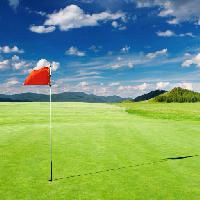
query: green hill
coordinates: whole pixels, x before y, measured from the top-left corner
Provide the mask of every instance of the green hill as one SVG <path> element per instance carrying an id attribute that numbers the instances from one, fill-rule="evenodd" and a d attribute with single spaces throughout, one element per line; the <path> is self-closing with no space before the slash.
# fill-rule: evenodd
<path id="1" fill-rule="evenodd" d="M 136 102 L 145 101 L 153 98 L 162 94 L 166 93 L 166 91 L 164 90 L 154 90 L 156 91 L 152 91 L 146 94 L 144 94 L 135 98 L 133 101 Z"/>
<path id="2" fill-rule="evenodd" d="M 52 101 L 55 102 L 80 102 L 99 103 L 118 103 L 128 99 L 129 98 L 124 98 L 117 96 L 97 96 L 92 94 L 88 94 L 81 92 L 63 92 L 65 93 L 53 94 L 52 95 Z M 49 100 L 49 95 L 45 94 L 26 93 L 22 93 L 20 94 L 16 94 L 10 95 L 0 94 L 0 102 L 48 102 Z"/>
<path id="3" fill-rule="evenodd" d="M 200 93 L 192 91 L 178 87 L 176 87 L 170 91 L 160 95 L 149 101 L 160 102 L 168 102 L 166 103 L 176 102 L 180 103 L 187 102 L 200 102 Z"/>

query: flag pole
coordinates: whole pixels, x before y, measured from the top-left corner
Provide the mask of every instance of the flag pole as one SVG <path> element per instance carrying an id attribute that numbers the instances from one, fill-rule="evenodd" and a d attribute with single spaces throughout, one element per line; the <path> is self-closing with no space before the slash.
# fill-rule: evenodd
<path id="1" fill-rule="evenodd" d="M 50 125 L 49 123 L 50 135 L 50 181 L 53 181 L 53 168 L 52 153 L 52 101 L 51 94 L 52 96 L 51 83 L 51 64 L 50 66 L 50 80 L 49 89 L 50 89 L 49 93 L 49 97 L 50 103 L 49 101 L 50 110 L 49 108 L 50 114 L 49 112 L 50 116 L 49 121 Z"/>

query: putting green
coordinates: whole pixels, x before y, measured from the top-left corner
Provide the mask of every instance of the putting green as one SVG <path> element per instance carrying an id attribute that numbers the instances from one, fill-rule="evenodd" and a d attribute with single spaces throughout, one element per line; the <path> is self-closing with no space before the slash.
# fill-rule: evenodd
<path id="1" fill-rule="evenodd" d="M 141 103 L 116 105 L 80 103 L 53 103 L 53 130 L 53 155 L 54 179 L 52 183 L 48 181 L 49 177 L 49 103 L 0 103 L 0 199 L 5 200 L 41 200 L 46 199 L 55 200 L 93 199 L 97 200 L 118 199 L 125 200 L 160 199 L 180 199 L 197 200 L 200 196 L 200 104 L 165 104 Z M 170 158 L 186 157 L 186 155 L 191 157 L 179 159 L 165 159 Z M 128 107 L 129 111 L 125 112 Z"/>

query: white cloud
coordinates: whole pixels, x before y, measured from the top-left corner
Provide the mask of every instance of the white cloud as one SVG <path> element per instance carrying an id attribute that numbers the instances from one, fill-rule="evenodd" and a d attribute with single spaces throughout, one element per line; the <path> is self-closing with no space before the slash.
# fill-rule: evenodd
<path id="1" fill-rule="evenodd" d="M 52 70 L 52 71 L 56 71 L 60 66 L 60 63 L 58 62 L 53 61 L 51 64 Z"/>
<path id="2" fill-rule="evenodd" d="M 173 12 L 173 10 L 169 9 L 164 9 L 166 10 L 162 10 L 159 14 L 159 16 L 164 17 L 168 15 L 171 15 Z"/>
<path id="3" fill-rule="evenodd" d="M 84 87 L 89 86 L 88 82 L 84 81 L 83 81 L 78 84 L 82 87 Z"/>
<path id="4" fill-rule="evenodd" d="M 146 83 L 142 83 L 144 84 L 135 85 L 131 85 L 121 86 L 118 87 L 118 90 L 123 90 L 121 91 L 128 90 L 133 90 L 134 91 L 135 90 L 144 91 L 148 89 L 151 85 Z"/>
<path id="5" fill-rule="evenodd" d="M 132 68 L 134 67 L 134 65 L 133 61 L 129 61 L 121 59 L 122 60 L 118 60 L 116 63 L 112 63 L 105 66 L 108 68 L 110 68 L 114 70 L 117 69 L 125 67 Z"/>
<path id="6" fill-rule="evenodd" d="M 76 85 L 74 89 L 76 90 L 74 91 L 78 91 L 89 92 L 89 90 L 92 88 L 89 87 L 89 83 L 85 81 L 84 81 L 80 82 L 80 83 Z"/>
<path id="7" fill-rule="evenodd" d="M 41 16 L 46 16 L 47 15 L 46 12 L 42 11 L 35 11 L 35 13 Z"/>
<path id="8" fill-rule="evenodd" d="M 192 56 L 191 53 L 186 52 L 185 54 L 184 52 L 184 57 L 191 57 Z"/>
<path id="9" fill-rule="evenodd" d="M 137 84 L 136 89 L 143 91 L 147 89 L 148 89 L 149 85 L 150 84 L 144 83 L 140 85 L 138 85 Z"/>
<path id="10" fill-rule="evenodd" d="M 133 68 L 134 66 L 134 65 L 133 61 L 128 61 L 128 64 L 127 64 L 129 68 Z"/>
<path id="11" fill-rule="evenodd" d="M 15 55 L 14 56 L 13 55 L 11 59 L 13 60 L 11 61 L 16 61 L 20 60 L 19 56 Z"/>
<path id="12" fill-rule="evenodd" d="M 124 67 L 124 65 L 120 63 L 114 63 L 116 64 L 111 64 L 110 67 L 112 69 L 116 69 Z"/>
<path id="13" fill-rule="evenodd" d="M 118 29 L 119 30 L 126 30 L 128 28 L 126 26 L 120 25 Z"/>
<path id="14" fill-rule="evenodd" d="M 109 84 L 110 87 L 117 86 L 121 85 L 120 84 L 119 82 L 113 82 Z"/>
<path id="15" fill-rule="evenodd" d="M 6 69 L 9 65 L 10 61 L 9 63 L 9 60 L 2 60 L 4 61 L 0 61 L 0 70 L 2 70 Z"/>
<path id="16" fill-rule="evenodd" d="M 46 26 L 42 25 L 38 26 L 34 25 L 31 25 L 29 29 L 31 31 L 37 33 L 49 33 L 54 31 L 55 30 L 55 26 Z"/>
<path id="17" fill-rule="evenodd" d="M 128 53 L 130 49 L 130 46 L 127 46 L 127 45 L 121 49 L 121 52 L 124 53 Z"/>
<path id="18" fill-rule="evenodd" d="M 79 70 L 77 71 L 78 75 L 78 76 L 82 77 L 83 76 L 91 76 L 100 74 L 100 72 L 87 70 L 81 69 L 83 70 Z"/>
<path id="19" fill-rule="evenodd" d="M 123 25 L 118 23 L 117 21 L 113 21 L 111 25 L 112 25 L 112 27 L 119 30 L 123 30 L 127 29 L 127 27 Z"/>
<path id="20" fill-rule="evenodd" d="M 14 69 L 19 70 L 25 67 L 28 67 L 27 63 L 25 63 L 27 62 L 22 60 L 22 61 L 19 60 L 18 62 L 14 62 L 11 64 Z"/>
<path id="21" fill-rule="evenodd" d="M 191 60 L 186 60 L 182 63 L 182 67 L 190 67 L 193 63 L 193 61 Z"/>
<path id="22" fill-rule="evenodd" d="M 25 7 L 25 10 L 30 14 L 36 14 L 41 16 L 45 16 L 48 14 L 46 12 L 42 11 L 33 10 L 28 7 Z"/>
<path id="23" fill-rule="evenodd" d="M 181 37 L 185 37 L 186 36 L 191 37 L 195 37 L 195 34 L 194 36 L 192 32 L 188 32 L 186 33 L 182 33 L 178 35 Z"/>
<path id="24" fill-rule="evenodd" d="M 41 31 L 44 32 L 50 32 L 54 31 L 56 26 L 62 31 L 70 31 L 68 30 L 84 27 L 92 26 L 96 26 L 100 25 L 100 22 L 103 22 L 117 20 L 124 20 L 125 16 L 125 14 L 121 12 L 112 13 L 110 12 L 103 12 L 96 14 L 89 14 L 84 12 L 81 8 L 76 5 L 70 5 L 56 12 L 55 10 L 52 14 L 47 14 L 47 18 L 42 26 L 37 26 L 33 25 L 30 30 L 41 33 Z M 52 27 L 49 29 L 47 28 Z"/>
<path id="25" fill-rule="evenodd" d="M 137 8 L 141 8 L 154 6 L 156 5 L 152 4 L 153 2 L 148 1 L 150 0 L 137 0 L 139 1 L 135 0 L 135 2 L 137 6 Z"/>
<path id="26" fill-rule="evenodd" d="M 113 20 L 112 25 L 114 28 L 118 28 L 119 26 L 118 22 L 116 21 L 114 21 Z"/>
<path id="27" fill-rule="evenodd" d="M 146 56 L 147 58 L 152 59 L 156 58 L 158 56 L 162 55 L 166 55 L 168 51 L 167 49 L 163 49 L 155 52 L 148 53 Z"/>
<path id="28" fill-rule="evenodd" d="M 199 53 L 190 59 L 185 60 L 182 64 L 182 67 L 189 67 L 194 64 L 195 65 L 199 68 L 200 66 L 200 53 Z"/>
<path id="29" fill-rule="evenodd" d="M 13 8 L 15 11 L 16 9 L 19 5 L 20 1 L 19 3 L 19 0 L 8 0 L 9 4 L 9 6 Z"/>
<path id="30" fill-rule="evenodd" d="M 182 88 L 190 90 L 193 90 L 193 84 L 191 83 L 181 83 L 179 86 Z"/>
<path id="31" fill-rule="evenodd" d="M 192 32 L 189 32 L 177 34 L 174 32 L 170 30 L 168 30 L 161 32 L 162 31 L 158 31 L 156 34 L 161 37 L 170 37 L 174 36 L 179 37 L 195 37 Z"/>
<path id="32" fill-rule="evenodd" d="M 164 89 L 171 83 L 167 82 L 159 82 L 157 83 L 156 84 L 156 89 L 159 90 Z"/>
<path id="33" fill-rule="evenodd" d="M 85 56 L 85 52 L 81 51 L 80 51 L 75 47 L 73 46 L 69 48 L 65 53 L 66 55 L 70 55 L 82 57 Z"/>
<path id="34" fill-rule="evenodd" d="M 7 86 L 11 86 L 19 84 L 19 80 L 16 78 L 9 78 L 11 79 L 7 79 L 5 83 Z"/>
<path id="35" fill-rule="evenodd" d="M 178 21 L 175 17 L 174 19 L 168 20 L 167 23 L 173 25 L 179 24 L 178 23 Z"/>
<path id="36" fill-rule="evenodd" d="M 37 70 L 43 67 L 50 67 L 50 65 L 51 63 L 45 59 L 40 59 L 37 63 L 35 68 L 33 69 L 36 70 Z"/>
<path id="37" fill-rule="evenodd" d="M 14 55 L 10 60 L 10 64 L 13 69 L 17 70 L 21 70 L 30 66 L 32 64 L 28 62 L 27 61 L 23 60 L 22 60 L 18 57 L 20 56 Z"/>
<path id="38" fill-rule="evenodd" d="M 7 46 L 3 46 L 1 47 L 0 48 L 0 52 L 7 54 L 10 53 L 24 53 L 24 50 L 20 49 L 16 46 L 11 47 Z"/>
<path id="39" fill-rule="evenodd" d="M 158 15 L 161 17 L 173 17 L 173 19 L 167 21 L 171 24 L 176 24 L 187 21 L 194 22 L 196 23 L 199 19 L 200 7 L 199 0 L 177 0 L 173 1 L 167 0 L 166 1 L 162 0 L 134 0 L 136 3 L 138 7 L 154 7 L 158 6 L 160 9 L 160 11 Z"/>
<path id="40" fill-rule="evenodd" d="M 174 32 L 170 30 L 167 30 L 163 32 L 159 31 L 157 33 L 158 36 L 163 37 L 168 37 L 175 36 L 175 33 Z"/>
<path id="41" fill-rule="evenodd" d="M 31 64 L 31 63 L 24 60 L 22 60 L 18 57 L 20 56 L 15 55 L 13 56 L 9 59 L 8 59 L 1 61 L 0 62 L 0 70 L 11 69 L 18 70 L 22 70 L 30 66 Z"/>
<path id="42" fill-rule="evenodd" d="M 58 62 L 54 62 L 56 61 L 49 62 L 48 60 L 44 59 L 40 59 L 37 63 L 35 68 L 33 69 L 36 70 L 37 70 L 43 67 L 50 67 L 51 64 L 51 67 L 52 71 L 56 71 L 60 66 L 60 63 Z"/>

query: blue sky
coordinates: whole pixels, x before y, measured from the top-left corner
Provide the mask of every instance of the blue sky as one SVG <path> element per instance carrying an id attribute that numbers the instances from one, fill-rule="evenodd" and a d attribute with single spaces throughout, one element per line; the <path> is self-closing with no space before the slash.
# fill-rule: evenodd
<path id="1" fill-rule="evenodd" d="M 0 92 L 9 94 L 25 92 L 31 92 L 48 93 L 48 88 L 44 86 L 40 87 L 26 87 L 22 86 L 24 79 L 33 67 L 51 64 L 53 68 L 53 91 L 57 93 L 67 91 L 81 91 L 98 95 L 119 95 L 125 97 L 133 97 L 157 89 L 163 89 L 168 90 L 177 86 L 200 91 L 199 77 L 200 57 L 199 37 L 200 19 L 200 5 L 198 0 L 176 0 L 172 1 L 164 0 L 60 0 L 45 0 L 41 1 L 23 0 L 0 0 L 0 23 L 1 27 L 0 36 L 0 75 L 1 87 Z"/>

